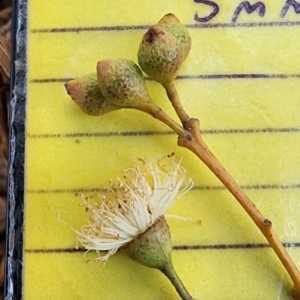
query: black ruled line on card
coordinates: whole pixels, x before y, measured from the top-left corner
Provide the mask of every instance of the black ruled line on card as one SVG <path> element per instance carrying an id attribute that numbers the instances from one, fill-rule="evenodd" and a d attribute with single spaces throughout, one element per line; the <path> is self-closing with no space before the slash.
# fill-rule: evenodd
<path id="1" fill-rule="evenodd" d="M 98 26 L 76 27 L 38 28 L 32 29 L 31 33 L 75 33 L 97 31 L 120 31 L 147 30 L 151 25 L 117 25 L 115 26 Z M 209 23 L 201 24 L 203 23 L 187 24 L 185 26 L 186 28 L 195 29 L 202 29 L 225 28 L 237 28 L 244 27 L 242 28 L 265 27 L 281 27 L 300 26 L 300 21 L 282 21 L 280 22 L 245 22 L 237 23 L 239 22 L 219 23 Z"/>
<path id="2" fill-rule="evenodd" d="M 34 139 L 42 139 L 65 138 L 86 138 L 117 137 L 124 137 L 147 136 L 158 136 L 175 135 L 174 131 L 125 131 L 123 132 L 87 132 L 61 133 L 51 133 L 37 134 L 27 133 L 27 138 Z M 247 128 L 225 129 L 213 129 L 201 130 L 201 134 L 211 134 L 209 135 L 218 134 L 253 134 L 276 133 L 300 133 L 300 127 L 280 127 L 278 128 Z"/>
<path id="3" fill-rule="evenodd" d="M 226 244 L 206 245 L 183 245 L 173 246 L 174 251 L 175 250 L 218 250 L 239 249 L 255 249 L 270 248 L 270 244 L 260 243 L 247 243 L 243 244 Z M 289 248 L 299 248 L 300 246 L 300 242 L 296 242 L 294 243 L 283 243 L 284 247 Z"/>
<path id="4" fill-rule="evenodd" d="M 195 79 L 204 80 L 231 79 L 285 79 L 300 78 L 300 74 L 265 74 L 254 73 L 250 74 L 214 74 L 184 75 L 180 75 L 176 77 L 176 80 L 192 80 Z M 32 79 L 28 82 L 33 83 L 38 83 L 42 84 L 49 83 L 64 83 L 74 78 L 41 78 L 39 79 Z M 151 80 L 150 78 L 146 77 L 145 79 L 147 80 Z"/>
<path id="5" fill-rule="evenodd" d="M 84 138 L 99 137 L 97 138 L 104 137 L 115 137 L 122 136 L 120 137 L 149 136 L 168 135 L 172 135 L 176 134 L 172 131 L 127 131 L 123 132 L 98 132 L 90 133 L 84 132 L 60 134 L 61 133 L 47 134 L 33 134 L 27 133 L 27 137 L 35 139 L 36 138 L 48 139 L 49 138 Z"/>
<path id="6" fill-rule="evenodd" d="M 99 192 L 103 192 L 104 190 L 100 188 L 93 188 L 77 189 L 27 189 L 26 192 L 28 194 L 73 194 L 77 195 L 87 193 Z M 300 183 L 295 183 L 291 184 L 261 184 L 245 185 L 241 185 L 241 188 L 245 190 L 279 190 L 296 189 L 300 189 Z M 194 191 L 218 191 L 227 189 L 223 185 L 204 185 L 202 186 L 195 186 L 191 189 Z"/>
<path id="7" fill-rule="evenodd" d="M 77 188 L 73 188 L 75 189 L 27 189 L 26 192 L 28 194 L 73 194 L 77 195 L 87 193 L 91 193 L 104 192 L 104 189 L 102 188 L 81 188 L 83 189 Z"/>
<path id="8" fill-rule="evenodd" d="M 250 249 L 259 249 L 270 248 L 270 244 L 260 243 L 246 243 L 244 244 L 222 244 L 200 245 L 181 245 L 173 246 L 173 250 L 181 250 L 179 251 L 186 250 L 236 250 L 243 249 L 241 250 Z M 34 254 L 50 254 L 52 253 L 57 254 L 64 253 L 62 254 L 77 253 L 82 253 L 86 251 L 85 249 L 63 248 L 59 248 L 55 249 L 25 249 L 25 253 Z M 286 242 L 288 243 L 283 243 L 284 247 L 289 248 L 300 248 L 300 242 Z"/>

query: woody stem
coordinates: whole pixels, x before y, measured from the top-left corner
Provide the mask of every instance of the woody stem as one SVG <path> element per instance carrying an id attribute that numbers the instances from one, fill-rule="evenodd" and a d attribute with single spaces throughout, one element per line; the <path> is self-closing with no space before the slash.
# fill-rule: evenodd
<path id="1" fill-rule="evenodd" d="M 300 275 L 299 271 L 276 234 L 272 226 L 272 222 L 264 217 L 252 201 L 212 153 L 202 139 L 199 128 L 199 121 L 196 119 L 190 119 L 187 123 L 187 128 L 189 128 L 189 133 L 184 137 L 179 137 L 178 142 L 179 146 L 187 148 L 203 161 L 206 165 L 218 178 L 230 192 L 240 204 L 258 227 L 267 240 L 286 269 L 295 285 L 295 290 L 300 291 Z"/>
<path id="2" fill-rule="evenodd" d="M 164 84 L 168 97 L 182 124 L 185 132 L 185 135 L 181 132 L 178 139 L 178 145 L 186 148 L 193 152 L 219 179 L 241 205 L 263 234 L 289 274 L 294 284 L 293 296 L 295 300 L 300 300 L 300 275 L 299 271 L 276 234 L 272 226 L 272 222 L 263 216 L 248 196 L 222 165 L 209 149 L 201 137 L 198 120 L 188 116 L 182 106 L 173 82 L 166 84 Z"/>

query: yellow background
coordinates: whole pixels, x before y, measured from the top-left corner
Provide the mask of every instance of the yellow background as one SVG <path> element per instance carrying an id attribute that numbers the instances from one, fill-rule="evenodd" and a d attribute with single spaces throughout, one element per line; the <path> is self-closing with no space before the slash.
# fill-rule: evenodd
<path id="1" fill-rule="evenodd" d="M 119 300 L 123 299 L 164 300 L 179 299 L 174 289 L 159 271 L 141 266 L 119 253 L 113 256 L 104 267 L 95 263 L 85 264 L 82 252 L 74 251 L 75 237 L 72 231 L 57 220 L 56 214 L 60 213 L 63 219 L 77 228 L 84 224 L 85 217 L 79 193 L 90 195 L 93 189 L 101 189 L 124 168 L 132 166 L 133 159 L 140 157 L 155 159 L 175 151 L 178 158 L 182 157 L 184 166 L 195 183 L 195 188 L 171 208 L 169 213 L 203 220 L 201 225 L 172 219 L 168 220 L 171 230 L 174 246 L 193 245 L 199 250 L 173 250 L 173 260 L 177 272 L 195 299 L 218 300 L 292 299 L 288 295 L 293 285 L 271 249 L 258 246 L 266 242 L 244 212 L 213 175 L 190 153 L 176 146 L 176 138 L 164 125 L 135 110 L 120 110 L 98 118 L 87 116 L 71 101 L 64 88 L 63 81 L 95 71 L 97 61 L 107 58 L 125 58 L 137 62 L 136 52 L 146 29 L 114 30 L 100 30 L 106 26 L 131 26 L 155 24 L 165 13 L 173 12 L 187 26 L 193 41 L 191 52 L 180 72 L 181 76 L 194 75 L 193 78 L 176 80 L 176 85 L 183 104 L 189 114 L 200 119 L 204 140 L 236 180 L 241 184 L 265 216 L 272 220 L 282 242 L 297 244 L 287 250 L 300 268 L 300 188 L 299 153 L 300 141 L 299 68 L 299 25 L 292 23 L 288 26 L 282 22 L 297 22 L 300 17 L 291 8 L 284 18 L 279 17 L 285 1 L 265 1 L 266 15 L 260 18 L 257 12 L 248 15 L 243 10 L 237 20 L 237 24 L 248 22 L 256 26 L 229 26 L 234 11 L 240 1 L 216 1 L 221 11 L 208 24 L 222 24 L 227 26 L 193 28 L 195 11 L 200 16 L 206 16 L 211 11 L 207 6 L 191 1 L 147 1 L 61 0 L 51 1 L 29 0 L 27 115 L 26 113 L 26 182 L 24 248 L 24 300 L 79 299 L 96 299 Z M 154 101 L 175 118 L 163 89 L 154 81 L 146 81 Z M 210 78 L 215 75 L 247 74 L 265 74 L 269 78 Z M 53 28 L 82 28 L 82 30 L 53 32 Z M 245 250 L 247 243 L 255 246 Z M 280 78 L 279 74 L 287 74 L 286 78 Z M 267 26 L 257 26 L 260 21 Z M 218 250 L 219 245 L 228 246 Z"/>

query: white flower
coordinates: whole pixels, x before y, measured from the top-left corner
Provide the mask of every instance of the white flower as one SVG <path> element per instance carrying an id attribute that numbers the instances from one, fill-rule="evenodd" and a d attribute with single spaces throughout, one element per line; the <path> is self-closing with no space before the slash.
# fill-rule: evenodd
<path id="1" fill-rule="evenodd" d="M 168 165 L 162 163 L 166 160 L 161 160 L 154 166 L 146 161 L 140 159 L 135 167 L 123 171 L 124 175 L 123 179 L 117 177 L 117 183 L 110 188 L 106 188 L 104 193 L 97 203 L 92 203 L 90 198 L 82 196 L 88 217 L 88 224 L 83 226 L 80 230 L 72 229 L 77 235 L 77 248 L 79 243 L 88 251 L 95 250 L 100 256 L 96 259 L 104 262 L 120 248 L 131 241 L 137 236 L 142 233 L 156 221 L 178 198 L 182 196 L 192 188 L 193 184 L 192 180 L 185 181 L 186 170 L 179 163 L 174 162 L 173 158 L 168 158 Z M 107 251 L 107 255 L 100 255 L 100 251 Z"/>

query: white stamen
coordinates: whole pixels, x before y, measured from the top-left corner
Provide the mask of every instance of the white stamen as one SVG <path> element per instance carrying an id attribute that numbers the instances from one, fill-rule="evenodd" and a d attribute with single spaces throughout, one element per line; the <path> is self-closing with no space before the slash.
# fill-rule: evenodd
<path id="1" fill-rule="evenodd" d="M 124 170 L 126 174 L 123 178 L 117 177 L 117 184 L 109 188 L 104 188 L 104 194 L 98 197 L 98 202 L 91 203 L 91 199 L 87 197 L 81 196 L 88 216 L 88 223 L 79 230 L 70 227 L 77 235 L 77 243 L 81 244 L 88 251 L 95 250 L 99 256 L 95 260 L 104 262 L 120 248 L 142 233 L 156 221 L 176 200 L 184 195 L 192 188 L 193 184 L 192 180 L 185 181 L 186 170 L 180 165 L 181 161 L 177 163 L 172 159 L 169 160 L 169 164 L 162 165 L 162 159 L 154 166 L 141 158 L 135 167 Z M 104 256 L 100 251 L 108 251 Z M 181 187 L 185 182 L 185 187 Z"/>

